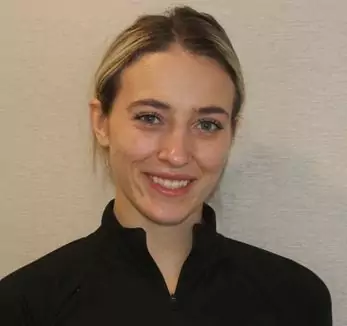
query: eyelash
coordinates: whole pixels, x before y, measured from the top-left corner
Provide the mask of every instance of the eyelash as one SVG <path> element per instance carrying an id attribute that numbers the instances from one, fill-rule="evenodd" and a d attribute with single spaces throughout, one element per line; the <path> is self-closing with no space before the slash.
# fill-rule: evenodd
<path id="1" fill-rule="evenodd" d="M 158 123 L 152 123 L 143 119 L 143 118 L 154 117 L 159 120 L 160 120 L 161 123 L 161 116 L 155 112 L 152 112 L 148 113 L 139 113 L 134 116 L 134 120 L 137 120 L 142 122 L 148 125 L 155 125 Z"/>
<path id="2" fill-rule="evenodd" d="M 206 131 L 210 133 L 218 131 L 222 129 L 223 129 L 223 128 L 222 124 L 218 121 L 214 119 L 200 119 L 199 118 L 198 123 L 202 124 L 203 123 L 211 123 L 216 129 L 212 131 Z M 205 130 L 204 132 L 206 132 Z"/>
<path id="3" fill-rule="evenodd" d="M 158 113 L 154 112 L 150 112 L 148 113 L 139 113 L 134 116 L 134 120 L 137 120 L 142 122 L 146 124 L 146 125 L 153 126 L 159 124 L 161 124 L 162 120 L 162 118 Z M 206 119 L 198 119 L 197 124 L 207 123 L 211 123 L 215 128 L 215 130 L 211 131 L 202 130 L 202 132 L 212 133 L 218 131 L 222 129 L 224 129 L 222 124 L 218 121 L 214 119 L 208 119 L 204 118 Z M 144 119 L 145 118 L 150 118 L 148 117 L 155 118 L 160 121 L 156 123 L 154 123 Z"/>

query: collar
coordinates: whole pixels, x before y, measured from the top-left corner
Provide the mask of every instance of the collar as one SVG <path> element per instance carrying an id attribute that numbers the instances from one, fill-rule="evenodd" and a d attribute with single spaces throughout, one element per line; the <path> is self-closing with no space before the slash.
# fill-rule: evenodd
<path id="1" fill-rule="evenodd" d="M 149 261 L 151 258 L 147 248 L 146 239 L 146 231 L 142 228 L 128 228 L 121 225 L 114 212 L 115 199 L 112 199 L 106 206 L 102 216 L 101 229 L 104 229 L 108 235 L 108 239 L 107 243 L 108 251 L 113 253 L 118 252 L 123 253 L 125 258 L 135 261 L 141 261 L 142 264 Z M 199 256 L 205 259 L 209 256 L 215 256 L 215 246 L 217 237 L 216 224 L 216 214 L 212 207 L 205 203 L 204 202 L 203 206 L 201 223 L 195 224 L 192 229 L 193 239 L 191 255 Z"/>

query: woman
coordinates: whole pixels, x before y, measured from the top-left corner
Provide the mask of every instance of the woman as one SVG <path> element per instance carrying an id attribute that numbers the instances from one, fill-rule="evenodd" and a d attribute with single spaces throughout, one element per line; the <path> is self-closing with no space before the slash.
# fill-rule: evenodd
<path id="1" fill-rule="evenodd" d="M 216 232 L 216 219 L 214 211 L 206 203 L 218 185 L 226 165 L 244 99 L 244 86 L 239 61 L 223 28 L 209 15 L 197 12 L 188 7 L 174 8 L 166 15 L 152 15 L 140 17 L 133 25 L 121 33 L 106 53 L 96 74 L 95 97 L 90 103 L 90 113 L 95 149 L 105 161 L 116 190 L 116 198 L 105 207 L 100 228 L 91 235 L 67 245 L 15 272 L 0 282 L 0 325 L 6 325 L 172 325 L 266 325 L 325 326 L 332 325 L 330 295 L 324 283 L 310 271 L 292 261 L 255 247 L 226 238 Z"/>

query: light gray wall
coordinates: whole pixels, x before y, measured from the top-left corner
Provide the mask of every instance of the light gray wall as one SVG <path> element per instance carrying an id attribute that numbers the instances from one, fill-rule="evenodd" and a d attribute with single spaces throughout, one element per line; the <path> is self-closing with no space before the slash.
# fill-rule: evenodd
<path id="1" fill-rule="evenodd" d="M 333 298 L 335 325 L 347 325 L 347 141 L 347 20 L 345 16 L 347 4 L 344 0 L 274 0 L 252 1 L 239 0 L 179 1 L 147 0 L 119 1 L 103 0 L 95 1 L 73 0 L 48 1 L 40 0 L 5 0 L 0 3 L 1 76 L 0 87 L 0 144 L 2 152 L 0 158 L 0 240 L 0 277 L 67 242 L 92 231 L 99 223 L 101 210 L 112 194 L 111 189 L 91 173 L 87 100 L 90 93 L 92 74 L 108 42 L 140 13 L 161 11 L 170 4 L 189 4 L 215 15 L 226 28 L 234 43 L 244 67 L 248 91 L 248 98 L 243 121 L 221 192 L 222 209 L 219 203 L 219 228 L 223 233 L 276 252 L 301 262 L 318 273 L 330 288 Z"/>

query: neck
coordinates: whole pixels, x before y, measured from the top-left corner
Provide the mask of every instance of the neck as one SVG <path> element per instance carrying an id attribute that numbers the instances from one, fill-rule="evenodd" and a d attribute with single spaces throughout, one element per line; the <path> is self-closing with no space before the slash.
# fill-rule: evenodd
<path id="1" fill-rule="evenodd" d="M 162 226 L 149 228 L 147 231 L 147 244 L 149 252 L 156 263 L 164 278 L 168 288 L 171 293 L 175 292 L 176 287 L 181 269 L 191 250 L 192 246 L 192 231 L 191 227 L 184 226 L 180 225 L 181 226 L 171 226 L 166 228 Z"/>
<path id="2" fill-rule="evenodd" d="M 148 217 L 142 214 L 123 196 L 117 194 L 114 210 L 118 220 L 124 227 L 139 227 L 145 229 L 147 245 L 148 250 L 161 272 L 166 282 L 168 289 L 172 294 L 175 290 L 180 272 L 184 262 L 187 258 L 191 250 L 192 246 L 193 232 L 192 234 L 193 225 L 200 222 L 201 216 L 201 209 L 194 212 L 190 215 L 182 222 L 176 225 L 165 225 L 156 223 Z"/>

